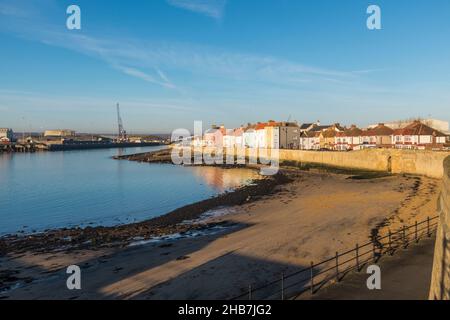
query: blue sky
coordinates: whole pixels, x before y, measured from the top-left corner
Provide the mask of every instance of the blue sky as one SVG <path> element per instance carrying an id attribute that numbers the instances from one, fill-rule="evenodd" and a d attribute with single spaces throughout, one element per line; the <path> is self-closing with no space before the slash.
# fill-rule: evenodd
<path id="1" fill-rule="evenodd" d="M 354 123 L 362 126 L 383 121 L 415 117 L 432 117 L 450 121 L 450 2 L 446 0 L 391 0 L 387 1 L 341 0 L 109 0 L 0 0 L 0 127 L 37 131 L 47 128 L 68 128 L 86 132 L 113 132 L 116 127 L 114 103 L 120 102 L 126 129 L 132 132 L 169 132 L 176 128 L 192 128 L 194 120 L 202 120 L 206 126 L 215 123 L 232 127 L 249 122 L 293 119 L 302 122 L 312 121 Z M 371 31 L 366 28 L 366 9 L 371 4 L 380 5 L 382 12 L 382 30 Z M 67 30 L 66 25 L 66 8 L 71 4 L 80 5 L 82 15 L 82 30 Z"/>

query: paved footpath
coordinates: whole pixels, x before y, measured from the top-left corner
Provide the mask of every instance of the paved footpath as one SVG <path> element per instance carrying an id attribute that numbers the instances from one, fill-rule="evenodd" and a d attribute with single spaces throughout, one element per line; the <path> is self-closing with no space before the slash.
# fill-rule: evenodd
<path id="1" fill-rule="evenodd" d="M 370 275 L 366 274 L 366 267 L 359 273 L 351 273 L 344 278 L 342 282 L 324 288 L 311 297 L 309 295 L 300 297 L 300 299 L 329 300 L 426 300 L 428 297 L 431 281 L 433 259 L 435 239 L 434 238 L 421 240 L 419 244 L 411 245 L 408 249 L 399 251 L 393 256 L 384 256 L 377 264 L 381 269 L 381 276 L 382 290 L 368 290 L 366 284 L 367 279 Z"/>

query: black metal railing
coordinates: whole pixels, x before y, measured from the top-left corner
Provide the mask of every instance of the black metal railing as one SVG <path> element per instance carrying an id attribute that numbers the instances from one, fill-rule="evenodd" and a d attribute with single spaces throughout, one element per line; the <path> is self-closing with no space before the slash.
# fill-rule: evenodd
<path id="1" fill-rule="evenodd" d="M 334 256 L 319 263 L 311 262 L 310 266 L 293 273 L 286 275 L 283 272 L 278 279 L 272 281 L 258 286 L 250 285 L 246 288 L 242 289 L 242 294 L 233 298 L 232 300 L 250 300 L 255 299 L 260 300 L 271 299 L 269 300 L 292 298 L 305 292 L 310 291 L 311 295 L 315 293 L 327 283 L 333 280 L 337 282 L 341 281 L 346 274 L 355 270 L 359 272 L 368 262 L 377 262 L 384 255 L 393 255 L 399 248 L 406 248 L 412 243 L 417 243 L 424 237 L 431 237 L 432 233 L 437 230 L 439 216 L 435 216 L 409 226 L 404 226 L 394 232 L 389 231 L 387 235 L 382 237 L 378 236 L 363 245 L 356 244 L 355 248 L 342 253 L 337 252 Z"/>

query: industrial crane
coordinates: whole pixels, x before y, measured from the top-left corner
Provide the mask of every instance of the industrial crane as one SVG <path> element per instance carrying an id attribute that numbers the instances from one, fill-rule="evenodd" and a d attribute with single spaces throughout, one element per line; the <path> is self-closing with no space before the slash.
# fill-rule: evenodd
<path id="1" fill-rule="evenodd" d="M 118 141 L 126 141 L 127 139 L 127 134 L 125 128 L 124 130 L 122 119 L 120 113 L 120 107 L 118 102 L 117 105 L 117 110 L 118 128 Z"/>

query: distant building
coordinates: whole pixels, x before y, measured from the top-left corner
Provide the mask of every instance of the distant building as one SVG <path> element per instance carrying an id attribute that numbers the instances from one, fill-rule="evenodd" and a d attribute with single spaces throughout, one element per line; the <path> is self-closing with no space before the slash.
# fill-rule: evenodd
<path id="1" fill-rule="evenodd" d="M 319 150 L 320 148 L 320 132 L 307 131 L 303 131 L 300 135 L 300 149 L 303 150 Z"/>
<path id="2" fill-rule="evenodd" d="M 348 139 L 341 138 L 341 134 L 344 132 L 345 128 L 338 123 L 331 125 L 322 125 L 319 120 L 315 123 L 309 123 L 303 124 L 299 127 L 300 133 L 300 139 L 299 148 L 302 150 L 315 150 L 326 149 L 331 150 L 344 148 L 341 142 Z"/>
<path id="3" fill-rule="evenodd" d="M 232 148 L 235 146 L 236 142 L 235 134 L 234 133 L 234 129 L 227 129 L 225 130 L 225 134 L 223 137 L 223 147 L 228 148 Z"/>
<path id="4" fill-rule="evenodd" d="M 8 128 L 0 128 L 0 142 L 5 143 L 13 142 L 14 140 L 14 134 L 12 129 Z"/>
<path id="5" fill-rule="evenodd" d="M 204 143 L 203 136 L 199 135 L 194 135 L 192 138 L 192 146 L 195 147 L 203 147 L 204 145 Z"/>
<path id="6" fill-rule="evenodd" d="M 394 130 L 392 137 L 392 143 L 396 148 L 401 149 L 421 149 L 419 150 L 428 149 L 443 149 L 446 142 L 447 136 L 443 133 L 431 127 L 424 124 L 419 121 L 416 121 L 405 127 L 400 129 Z"/>
<path id="7" fill-rule="evenodd" d="M 129 137 L 128 140 L 129 142 L 134 143 L 142 143 L 143 141 L 142 142 L 142 137 L 136 136 L 134 137 Z"/>
<path id="8" fill-rule="evenodd" d="M 265 123 L 258 123 L 256 126 L 255 130 L 256 132 L 256 147 L 259 148 L 266 148 L 268 147 L 266 139 L 266 132 L 265 128 L 267 124 Z"/>
<path id="9" fill-rule="evenodd" d="M 239 127 L 241 128 L 231 129 L 227 129 L 225 130 L 225 134 L 223 137 L 223 147 L 228 148 L 232 148 L 237 147 L 241 148 L 245 146 L 244 136 L 245 130 L 243 127 Z"/>
<path id="10" fill-rule="evenodd" d="M 259 146 L 260 148 L 275 149 L 279 149 L 280 147 L 279 141 L 280 135 L 280 130 L 276 122 L 272 121 L 269 121 L 269 122 L 262 125 L 264 126 L 263 130 L 258 130 L 258 135 L 261 144 Z"/>
<path id="11" fill-rule="evenodd" d="M 244 139 L 245 145 L 252 148 L 283 149 L 300 149 L 300 132 L 299 127 L 296 123 L 288 122 L 277 122 L 271 120 L 265 123 L 259 123 L 254 126 L 249 126 L 243 135 Z"/>
<path id="12" fill-rule="evenodd" d="M 237 147 L 241 148 L 245 146 L 244 135 L 244 129 L 245 128 L 241 127 L 234 130 L 235 142 L 236 147 Z"/>
<path id="13" fill-rule="evenodd" d="M 335 140 L 335 149 L 341 151 L 346 151 L 359 149 L 362 142 L 362 137 L 363 131 L 355 125 L 352 125 L 350 128 L 346 129 L 342 132 L 337 132 Z"/>
<path id="14" fill-rule="evenodd" d="M 256 126 L 254 125 L 248 125 L 245 129 L 243 135 L 244 145 L 249 148 L 257 148 L 257 137 Z"/>
<path id="15" fill-rule="evenodd" d="M 300 128 L 297 123 L 287 122 L 280 122 L 279 125 L 279 149 L 300 149 L 300 141 L 301 133 Z"/>
<path id="16" fill-rule="evenodd" d="M 208 147 L 222 147 L 223 145 L 223 138 L 226 134 L 226 130 L 224 126 L 216 127 L 218 126 L 213 125 L 212 128 L 205 131 L 204 136 L 204 145 Z"/>
<path id="17" fill-rule="evenodd" d="M 307 132 L 311 130 L 315 125 L 316 125 L 318 124 L 310 123 L 304 123 L 299 126 L 300 133 L 301 132 Z"/>
<path id="18" fill-rule="evenodd" d="M 392 148 L 392 137 L 394 130 L 382 123 L 377 125 L 377 126 L 364 131 L 362 134 L 361 149 L 368 148 Z"/>
<path id="19" fill-rule="evenodd" d="M 422 123 L 427 126 L 439 131 L 448 135 L 450 134 L 449 123 L 450 122 L 446 121 L 435 119 L 411 119 L 407 120 L 403 120 L 395 121 L 389 123 L 385 123 L 385 127 L 386 126 L 394 130 L 401 129 L 402 129 L 418 121 Z M 368 129 L 373 128 L 377 126 L 378 125 L 372 125 L 368 127 L 370 128 Z"/>
<path id="20" fill-rule="evenodd" d="M 72 137 L 76 135 L 76 132 L 72 130 L 63 129 L 61 130 L 46 130 L 44 133 L 44 137 Z"/>
<path id="21" fill-rule="evenodd" d="M 307 131 L 310 132 L 319 132 L 319 133 L 330 128 L 331 127 L 333 126 L 331 125 L 324 125 L 318 124 L 320 125 L 313 125 L 313 127 Z"/>
<path id="22" fill-rule="evenodd" d="M 346 128 L 342 127 L 339 123 L 333 124 L 335 125 L 329 126 L 324 131 L 323 129 L 320 133 L 320 143 L 321 149 L 334 150 L 336 149 L 336 139 L 340 133 L 344 132 Z M 310 132 L 314 132 L 315 127 L 312 131 Z"/>

